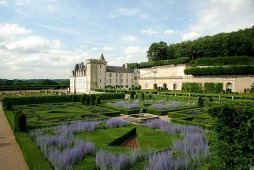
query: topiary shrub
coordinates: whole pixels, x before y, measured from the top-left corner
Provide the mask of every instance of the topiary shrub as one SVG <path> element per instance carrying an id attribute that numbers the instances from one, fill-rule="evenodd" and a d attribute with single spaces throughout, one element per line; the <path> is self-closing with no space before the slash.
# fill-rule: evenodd
<path id="1" fill-rule="evenodd" d="M 134 99 L 135 94 L 136 93 L 132 91 L 130 94 L 130 99 Z"/>
<path id="2" fill-rule="evenodd" d="M 90 105 L 90 96 L 86 96 L 86 100 L 85 104 L 88 105 Z"/>
<path id="3" fill-rule="evenodd" d="M 144 93 L 141 93 L 141 99 L 144 100 L 145 98 L 145 97 Z"/>
<path id="4" fill-rule="evenodd" d="M 198 106 L 200 107 L 204 106 L 204 100 L 200 95 L 198 98 Z"/>
<path id="5" fill-rule="evenodd" d="M 90 105 L 95 105 L 96 96 L 93 94 L 91 94 L 90 97 Z"/>
<path id="6" fill-rule="evenodd" d="M 5 107 L 7 111 L 8 110 L 12 110 L 12 103 L 11 102 L 7 102 Z"/>
<path id="7" fill-rule="evenodd" d="M 100 96 L 96 96 L 95 104 L 97 104 L 95 105 L 101 104 L 101 100 Z"/>
<path id="8" fill-rule="evenodd" d="M 86 100 L 86 96 L 87 98 L 86 94 L 83 94 L 80 98 L 81 103 L 84 104 L 85 104 Z"/>
<path id="9" fill-rule="evenodd" d="M 14 120 L 14 124 L 15 122 L 14 126 L 14 130 L 16 131 L 25 132 L 26 130 L 27 121 L 26 120 L 26 116 L 22 111 L 18 111 L 15 115 Z"/>

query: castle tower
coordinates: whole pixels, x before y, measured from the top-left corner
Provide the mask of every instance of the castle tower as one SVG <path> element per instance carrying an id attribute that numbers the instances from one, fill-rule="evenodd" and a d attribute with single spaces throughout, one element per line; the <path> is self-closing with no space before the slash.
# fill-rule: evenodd
<path id="1" fill-rule="evenodd" d="M 91 91 L 95 89 L 101 88 L 105 88 L 106 84 L 106 70 L 107 62 L 102 54 L 98 60 L 96 59 L 90 59 L 86 60 L 87 68 L 87 77 L 88 87 L 88 91 Z"/>

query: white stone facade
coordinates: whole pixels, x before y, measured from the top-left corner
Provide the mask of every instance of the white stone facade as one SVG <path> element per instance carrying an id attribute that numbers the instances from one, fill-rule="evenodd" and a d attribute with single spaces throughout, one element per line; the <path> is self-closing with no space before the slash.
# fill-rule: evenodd
<path id="1" fill-rule="evenodd" d="M 132 87 L 133 86 L 137 86 L 136 74 L 131 70 L 129 70 L 123 67 L 113 66 L 107 66 L 107 61 L 105 60 L 103 55 L 102 54 L 99 60 L 95 59 L 90 59 L 86 60 L 86 64 L 82 63 L 76 65 L 72 72 L 70 79 L 70 92 L 73 93 L 88 93 L 96 89 L 102 89 L 108 86 L 118 87 L 124 89 L 128 89 Z"/>

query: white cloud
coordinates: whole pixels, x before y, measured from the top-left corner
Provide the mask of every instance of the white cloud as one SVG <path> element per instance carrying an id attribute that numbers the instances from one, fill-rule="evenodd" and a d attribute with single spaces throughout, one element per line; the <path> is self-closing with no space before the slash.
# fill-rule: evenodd
<path id="1" fill-rule="evenodd" d="M 4 6 L 7 5 L 7 1 L 5 0 L 0 0 L 0 6 Z"/>
<path id="2" fill-rule="evenodd" d="M 120 39 L 124 42 L 132 42 L 136 41 L 137 38 L 135 36 L 131 35 L 126 35 L 128 36 L 124 36 Z"/>
<path id="3" fill-rule="evenodd" d="M 164 34 L 167 35 L 171 35 L 176 33 L 176 31 L 169 29 L 168 29 L 164 31 Z"/>
<path id="4" fill-rule="evenodd" d="M 60 47 L 61 43 L 60 41 L 56 39 L 54 40 L 49 40 L 45 38 L 43 38 L 39 36 L 30 35 L 30 36 L 23 38 L 23 39 L 12 42 L 11 43 L 6 45 L 6 47 L 10 50 L 17 50 L 31 52 L 38 52 L 38 50 L 46 50 L 50 48 L 56 48 Z"/>
<path id="5" fill-rule="evenodd" d="M 151 29 L 145 29 L 141 30 L 142 35 L 143 34 L 150 35 L 156 35 L 159 33 L 155 30 Z"/>
<path id="6" fill-rule="evenodd" d="M 221 32 L 227 32 L 234 31 L 254 25 L 254 1 L 252 0 L 211 0 L 207 2 L 209 3 L 203 3 L 205 4 L 195 8 L 194 14 L 198 17 L 197 18 L 191 25 L 188 30 L 190 32 L 195 32 L 202 35 L 213 34 Z"/>
<path id="7" fill-rule="evenodd" d="M 110 52 L 114 51 L 114 49 L 110 47 L 106 47 L 108 46 L 104 47 L 103 46 L 103 51 L 106 52 Z"/>
<path id="8" fill-rule="evenodd" d="M 121 7 L 123 8 L 118 8 L 116 9 L 112 12 L 110 12 L 110 18 L 114 18 L 120 16 L 133 16 L 135 15 L 140 11 L 139 8 L 133 8 Z"/>
<path id="9" fill-rule="evenodd" d="M 199 37 L 201 35 L 195 32 L 187 32 L 189 33 L 184 33 L 182 37 L 183 40 L 192 40 Z"/>
<path id="10" fill-rule="evenodd" d="M 1 45 L 1 44 L 14 39 L 18 36 L 25 35 L 30 33 L 32 32 L 27 29 L 23 27 L 21 27 L 15 24 L 11 24 L 7 23 L 5 24 L 0 24 L 0 47 Z"/>
<path id="11" fill-rule="evenodd" d="M 90 51 L 87 49 L 79 49 L 71 51 L 67 51 L 62 48 L 61 41 L 56 39 L 50 39 L 36 35 L 29 30 L 25 28 L 18 25 L 12 24 L 0 24 L 0 55 L 1 53 L 0 62 L 0 77 L 3 78 L 64 78 L 68 78 L 70 74 L 71 68 L 78 62 L 84 61 L 87 57 L 88 58 L 92 56 L 84 51 Z"/>

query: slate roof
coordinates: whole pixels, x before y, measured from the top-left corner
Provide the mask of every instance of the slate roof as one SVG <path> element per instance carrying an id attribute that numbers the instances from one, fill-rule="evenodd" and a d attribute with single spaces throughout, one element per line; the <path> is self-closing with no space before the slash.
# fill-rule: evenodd
<path id="1" fill-rule="evenodd" d="M 107 66 L 106 68 L 106 72 L 110 72 L 125 73 L 133 73 L 133 71 L 131 70 L 126 69 L 125 67 L 115 66 Z"/>

